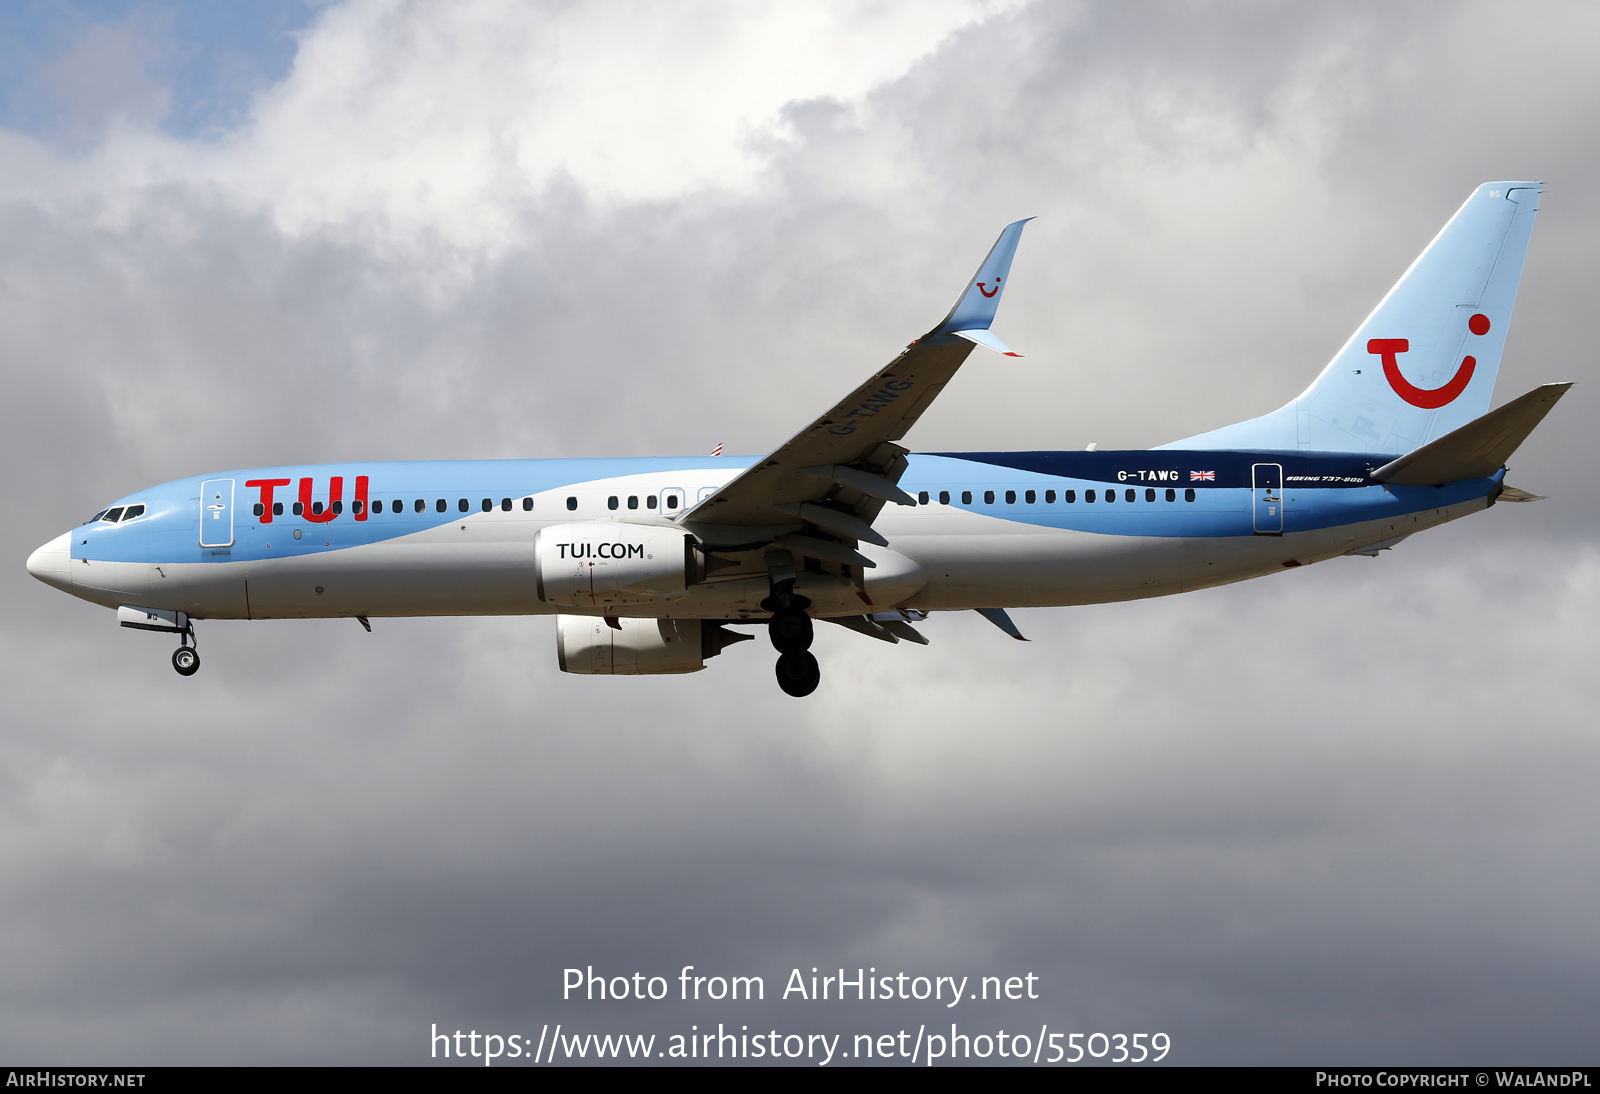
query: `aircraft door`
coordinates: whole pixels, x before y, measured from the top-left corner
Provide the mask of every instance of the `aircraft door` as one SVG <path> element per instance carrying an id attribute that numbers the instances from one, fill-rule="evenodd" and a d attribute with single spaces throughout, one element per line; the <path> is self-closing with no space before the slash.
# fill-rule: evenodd
<path id="1" fill-rule="evenodd" d="M 1283 534 L 1283 472 L 1280 464 L 1259 463 L 1252 466 L 1253 526 L 1255 535 L 1268 535 L 1279 536 Z"/>
<path id="2" fill-rule="evenodd" d="M 234 491 L 235 479 L 215 479 L 202 482 L 200 501 L 200 526 L 199 543 L 201 547 L 216 548 L 231 547 L 234 542 L 233 521 Z"/>

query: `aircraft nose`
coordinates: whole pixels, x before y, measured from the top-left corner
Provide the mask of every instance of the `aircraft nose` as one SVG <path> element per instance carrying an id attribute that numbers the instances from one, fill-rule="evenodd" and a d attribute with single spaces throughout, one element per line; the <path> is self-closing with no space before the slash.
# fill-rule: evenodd
<path id="1" fill-rule="evenodd" d="M 70 562 L 70 550 L 71 532 L 61 535 L 36 549 L 27 559 L 27 569 L 32 576 L 58 589 L 70 590 L 71 583 Z"/>

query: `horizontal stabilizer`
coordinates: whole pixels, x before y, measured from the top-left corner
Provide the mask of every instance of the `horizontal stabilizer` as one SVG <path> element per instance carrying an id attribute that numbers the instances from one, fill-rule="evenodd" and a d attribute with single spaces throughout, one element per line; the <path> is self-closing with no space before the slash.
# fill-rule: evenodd
<path id="1" fill-rule="evenodd" d="M 1490 477 L 1498 471 L 1572 385 L 1568 382 L 1544 385 L 1374 470 L 1370 475 L 1374 480 L 1395 485 L 1423 486 Z"/>
<path id="2" fill-rule="evenodd" d="M 1004 609 L 996 608 L 974 609 L 981 615 L 1007 634 L 1019 641 L 1028 641 L 1020 631 Z"/>
<path id="3" fill-rule="evenodd" d="M 1504 501 L 1508 502 L 1525 503 L 1548 499 L 1544 496 L 1538 495 L 1511 486 L 1507 486 L 1503 484 L 1499 494 L 1494 498 L 1496 502 Z"/>

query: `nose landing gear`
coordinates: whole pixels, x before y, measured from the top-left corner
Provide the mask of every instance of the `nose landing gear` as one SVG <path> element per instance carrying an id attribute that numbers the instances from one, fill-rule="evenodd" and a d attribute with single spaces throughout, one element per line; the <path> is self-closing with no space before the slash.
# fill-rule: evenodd
<path id="1" fill-rule="evenodd" d="M 186 677 L 194 675 L 199 669 L 200 663 L 194 629 L 192 621 L 187 621 L 185 629 L 180 632 L 180 646 L 173 654 L 171 660 L 176 673 Z"/>

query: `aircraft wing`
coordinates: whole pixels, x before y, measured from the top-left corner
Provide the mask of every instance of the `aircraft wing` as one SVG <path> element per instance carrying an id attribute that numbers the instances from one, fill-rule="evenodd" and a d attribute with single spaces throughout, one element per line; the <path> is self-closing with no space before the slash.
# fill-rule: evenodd
<path id="1" fill-rule="evenodd" d="M 844 399 L 764 459 L 686 512 L 681 519 L 713 547 L 756 546 L 785 536 L 784 546 L 808 557 L 866 565 L 872 564 L 849 548 L 857 539 L 887 545 L 870 526 L 884 503 L 916 504 L 895 485 L 905 468 L 905 450 L 897 444 L 953 376 L 976 344 L 1016 357 L 990 330 L 1023 226 L 1024 220 L 1007 225 L 947 317 Z"/>

